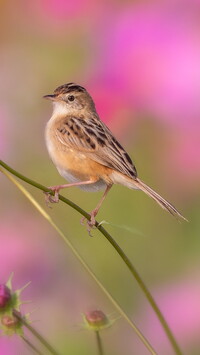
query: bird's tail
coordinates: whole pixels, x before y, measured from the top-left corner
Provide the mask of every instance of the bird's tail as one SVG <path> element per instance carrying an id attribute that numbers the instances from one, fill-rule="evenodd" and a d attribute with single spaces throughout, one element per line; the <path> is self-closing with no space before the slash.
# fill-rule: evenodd
<path id="1" fill-rule="evenodd" d="M 151 188 L 138 178 L 137 177 L 134 181 L 133 179 L 133 184 L 139 189 L 143 191 L 149 196 L 155 200 L 162 208 L 166 210 L 171 214 L 178 219 L 183 219 L 187 221 L 187 219 L 170 203 L 161 196 Z M 134 186 L 133 187 L 134 189 Z"/>
<path id="2" fill-rule="evenodd" d="M 133 179 L 123 176 L 125 175 L 120 174 L 116 174 L 115 177 L 115 182 L 118 183 L 122 184 L 126 186 L 131 189 L 139 189 L 143 191 L 149 196 L 157 202 L 162 208 L 166 210 L 172 215 L 178 219 L 183 219 L 187 221 L 187 219 L 170 203 L 162 197 L 150 187 L 138 178 Z"/>

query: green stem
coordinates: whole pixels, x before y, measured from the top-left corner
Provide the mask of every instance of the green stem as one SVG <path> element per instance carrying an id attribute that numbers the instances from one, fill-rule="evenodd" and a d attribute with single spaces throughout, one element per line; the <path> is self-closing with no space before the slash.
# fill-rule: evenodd
<path id="1" fill-rule="evenodd" d="M 22 336 L 21 337 L 26 344 L 38 355 L 43 355 L 43 353 L 38 350 L 26 337 Z"/>
<path id="2" fill-rule="evenodd" d="M 103 349 L 102 341 L 100 336 L 100 332 L 98 330 L 96 331 L 95 331 L 97 343 L 98 353 L 99 355 L 103 355 L 104 354 Z"/>
<path id="3" fill-rule="evenodd" d="M 60 236 L 80 262 L 84 267 L 89 274 L 95 281 L 118 311 L 122 316 L 134 330 L 143 343 L 147 348 L 152 355 L 156 355 L 156 353 L 149 342 L 148 341 L 134 323 L 127 315 L 123 310 L 121 307 L 113 297 L 107 290 L 96 276 L 94 273 L 78 252 L 66 236 L 59 228 L 54 222 L 48 214 L 41 206 L 25 188 L 7 171 L 4 169 L 2 169 L 3 173 L 8 177 L 10 181 L 16 185 L 17 187 L 26 197 L 42 215 L 47 220 Z"/>
<path id="4" fill-rule="evenodd" d="M 29 323 L 27 323 L 25 319 L 19 315 L 19 313 L 14 310 L 13 313 L 18 320 L 36 337 L 40 342 L 50 353 L 50 354 L 55 355 L 59 355 L 57 351 L 46 341 L 44 337 L 40 335 L 36 329 L 32 327 Z"/>
<path id="5" fill-rule="evenodd" d="M 146 297 L 157 316 L 167 336 L 176 355 L 182 355 L 182 352 L 171 330 L 154 299 L 138 272 L 133 265 L 130 260 L 126 255 L 121 248 L 108 232 L 107 232 L 103 226 L 96 222 L 95 226 L 106 238 L 115 249 L 127 266 L 133 276 L 144 293 Z M 33 186 L 45 192 L 49 192 L 50 194 L 54 193 L 46 187 L 26 177 L 13 169 L 1 160 L 0 161 L 0 165 L 2 166 L 11 173 L 20 179 Z M 91 218 L 89 214 L 77 205 L 68 199 L 60 195 L 59 194 L 59 199 L 73 208 L 81 214 L 88 220 Z"/>

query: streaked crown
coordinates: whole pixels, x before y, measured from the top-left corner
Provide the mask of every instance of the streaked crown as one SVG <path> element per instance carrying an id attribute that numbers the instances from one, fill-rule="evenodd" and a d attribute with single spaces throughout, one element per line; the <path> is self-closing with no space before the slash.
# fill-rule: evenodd
<path id="1" fill-rule="evenodd" d="M 54 90 L 54 94 L 57 95 L 64 94 L 72 92 L 86 92 L 86 89 L 83 87 L 74 83 L 69 83 L 62 85 L 58 87 Z"/>
<path id="2" fill-rule="evenodd" d="M 62 112 L 65 112 L 65 114 L 73 113 L 74 114 L 78 111 L 86 109 L 95 113 L 96 111 L 94 103 L 91 96 L 90 95 L 85 88 L 72 82 L 73 83 L 68 83 L 60 86 L 55 89 L 53 94 L 47 95 L 44 96 L 45 99 L 51 100 L 54 104 L 54 114 L 55 112 L 55 107 L 60 109 L 58 110 L 61 111 L 61 105 L 62 107 Z"/>

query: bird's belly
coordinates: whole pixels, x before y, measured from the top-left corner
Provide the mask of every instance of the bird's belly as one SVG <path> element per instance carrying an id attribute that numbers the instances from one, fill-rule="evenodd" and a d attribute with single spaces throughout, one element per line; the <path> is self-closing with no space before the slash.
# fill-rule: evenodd
<path id="1" fill-rule="evenodd" d="M 85 154 L 63 146 L 58 143 L 54 145 L 52 140 L 48 142 L 47 146 L 49 154 L 59 173 L 63 177 L 70 183 L 92 180 L 95 182 L 93 184 L 78 186 L 82 189 L 86 191 L 96 191 L 105 189 L 107 185 L 105 181 L 99 176 L 97 167 L 96 166 L 97 163 L 86 157 Z"/>
<path id="2" fill-rule="evenodd" d="M 64 144 L 58 139 L 52 126 L 50 120 L 46 127 L 45 135 L 48 152 L 59 173 L 70 183 L 80 182 L 85 181 L 95 181 L 91 184 L 83 185 L 79 188 L 89 191 L 96 191 L 100 190 L 105 189 L 107 185 L 112 184 L 110 177 L 111 169 L 100 164 L 94 160 L 90 159 L 84 151 L 79 151 L 68 146 Z"/>
<path id="3" fill-rule="evenodd" d="M 76 176 L 69 170 L 58 167 L 57 168 L 57 169 L 62 177 L 63 177 L 70 183 L 74 183 L 82 181 L 86 181 L 86 180 L 83 175 L 83 177 L 82 179 L 76 175 Z M 78 186 L 79 188 L 86 191 L 93 192 L 105 189 L 106 187 L 106 183 L 101 179 L 99 179 L 99 180 L 93 183 L 88 185 L 89 184 Z"/>

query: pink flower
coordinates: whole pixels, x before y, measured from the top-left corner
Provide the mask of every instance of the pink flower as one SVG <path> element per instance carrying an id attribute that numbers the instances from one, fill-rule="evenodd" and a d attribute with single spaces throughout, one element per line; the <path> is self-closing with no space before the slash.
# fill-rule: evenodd
<path id="1" fill-rule="evenodd" d="M 5 307 L 8 303 L 11 297 L 10 289 L 5 285 L 4 284 L 0 284 L 0 309 Z"/>

